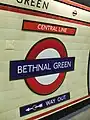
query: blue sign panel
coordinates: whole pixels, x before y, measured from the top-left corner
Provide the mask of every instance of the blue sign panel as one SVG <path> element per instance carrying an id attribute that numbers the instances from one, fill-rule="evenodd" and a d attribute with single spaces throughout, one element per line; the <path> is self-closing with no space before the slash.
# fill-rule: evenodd
<path id="1" fill-rule="evenodd" d="M 41 101 L 28 105 L 21 107 L 20 108 L 20 117 L 30 114 L 37 111 L 41 110 L 45 108 L 48 108 L 49 107 L 60 103 L 70 99 L 70 93 L 69 92 L 64 94 L 63 94 L 52 98 Z"/>
<path id="2" fill-rule="evenodd" d="M 17 61 L 10 61 L 10 80 L 15 80 L 27 78 L 40 76 L 52 74 L 66 72 L 75 70 L 74 69 L 74 65 L 75 57 L 70 57 L 66 58 L 60 58 L 44 59 L 40 59 L 25 61 L 27 60 Z"/>

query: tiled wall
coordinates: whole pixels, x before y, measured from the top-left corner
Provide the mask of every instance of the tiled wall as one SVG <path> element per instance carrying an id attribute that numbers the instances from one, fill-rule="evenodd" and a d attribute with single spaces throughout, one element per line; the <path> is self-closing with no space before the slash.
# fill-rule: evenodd
<path id="1" fill-rule="evenodd" d="M 13 12 L 2 10 L 0 10 L 0 120 L 23 120 L 30 117 L 40 114 L 46 111 L 50 110 L 67 103 L 74 100 L 82 97 L 88 95 L 87 80 L 87 74 L 88 58 L 90 46 L 90 37 L 89 30 L 90 32 L 90 27 L 85 26 L 67 22 L 63 21 L 56 20 L 48 18 L 49 19 L 31 15 L 27 15 Z M 34 93 L 28 88 L 24 80 L 10 81 L 9 76 L 10 61 L 13 60 L 24 60 L 28 52 L 34 44 L 41 40 L 42 38 L 53 37 L 59 39 L 65 46 L 67 50 L 69 58 L 70 57 L 75 57 L 75 70 L 67 73 L 64 81 L 60 88 L 52 94 L 44 96 L 41 96 Z M 22 31 L 22 24 L 24 19 L 27 20 L 39 21 L 41 22 L 52 23 L 61 25 L 70 26 L 77 28 L 77 31 L 75 36 L 69 36 L 46 33 L 30 32 Z M 19 107 L 40 101 L 49 98 L 53 98 L 51 97 L 56 96 L 67 92 L 70 92 L 70 100 L 59 104 L 38 112 L 36 112 L 24 117 L 20 117 Z M 14 2 L 7 0 L 2 0 L 1 3 L 7 3 L 11 4 L 16 5 L 15 0 Z M 83 13 L 84 12 L 80 10 L 79 12 L 82 13 L 78 15 L 78 18 L 83 19 L 84 14 L 82 18 L 80 15 L 82 15 Z M 90 23 L 90 19 L 88 20 L 88 17 L 89 13 L 85 11 L 87 13 L 85 17 L 87 21 L 89 21 Z M 18 7 L 20 5 L 18 4 L 17 4 Z M 72 7 L 69 9 L 73 9 Z"/>

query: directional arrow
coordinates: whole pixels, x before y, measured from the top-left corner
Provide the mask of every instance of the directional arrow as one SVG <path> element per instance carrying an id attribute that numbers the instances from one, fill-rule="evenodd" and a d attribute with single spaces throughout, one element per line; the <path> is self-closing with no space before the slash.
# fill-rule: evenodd
<path id="1" fill-rule="evenodd" d="M 34 105 L 30 108 L 28 108 L 24 111 L 28 112 L 32 110 L 34 110 L 34 111 L 38 108 L 42 108 L 43 106 L 43 104 L 39 104 L 41 105 Z"/>

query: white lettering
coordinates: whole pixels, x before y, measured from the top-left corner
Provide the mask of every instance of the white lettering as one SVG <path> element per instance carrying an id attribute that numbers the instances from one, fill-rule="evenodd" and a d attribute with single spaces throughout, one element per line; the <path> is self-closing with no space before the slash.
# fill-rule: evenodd
<path id="1" fill-rule="evenodd" d="M 58 31 L 64 33 L 66 33 L 68 29 L 63 27 L 59 27 Z"/>
<path id="2" fill-rule="evenodd" d="M 48 106 L 54 104 L 56 100 L 57 99 L 51 99 L 53 100 L 46 101 L 46 105 Z"/>
<path id="3" fill-rule="evenodd" d="M 71 67 L 72 65 L 71 61 L 67 61 L 63 62 L 55 62 L 53 66 L 54 69 L 65 68 Z"/>
<path id="4" fill-rule="evenodd" d="M 41 24 L 38 24 L 37 28 L 40 29 L 41 29 Z"/>
<path id="5" fill-rule="evenodd" d="M 32 70 L 33 65 L 27 65 L 29 68 L 29 72 L 33 71 Z"/>
<path id="6" fill-rule="evenodd" d="M 54 69 L 58 69 L 58 65 L 56 61 L 53 66 Z"/>
<path id="7" fill-rule="evenodd" d="M 23 73 L 27 73 L 27 65 L 24 65 L 23 68 Z"/>
<path id="8" fill-rule="evenodd" d="M 65 100 L 66 100 L 66 95 L 63 96 L 57 98 L 58 103 L 59 102 Z"/>
<path id="9" fill-rule="evenodd" d="M 58 32 L 58 29 L 57 31 L 58 27 L 49 25 L 39 24 L 38 24 L 37 28 L 40 30 L 46 31 L 57 32 Z"/>
<path id="10" fill-rule="evenodd" d="M 37 71 L 38 67 L 37 66 L 33 66 L 32 71 L 32 72 Z"/>
<path id="11" fill-rule="evenodd" d="M 22 66 L 18 66 L 17 73 L 20 74 L 22 73 Z"/>
<path id="12" fill-rule="evenodd" d="M 51 70 L 49 63 L 47 64 L 44 65 L 44 70 Z"/>
<path id="13" fill-rule="evenodd" d="M 42 71 L 44 70 L 43 63 L 42 65 L 38 64 L 38 68 Z"/>
<path id="14" fill-rule="evenodd" d="M 17 69 L 17 73 L 19 74 L 26 73 L 35 72 L 36 71 L 37 72 L 38 71 L 51 70 L 50 65 L 49 63 L 45 64 L 40 64 L 32 65 L 28 65 L 18 66 Z"/>

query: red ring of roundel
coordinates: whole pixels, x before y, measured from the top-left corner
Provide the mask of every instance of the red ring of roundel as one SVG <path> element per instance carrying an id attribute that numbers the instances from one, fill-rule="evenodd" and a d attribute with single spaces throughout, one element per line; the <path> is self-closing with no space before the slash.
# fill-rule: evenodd
<path id="1" fill-rule="evenodd" d="M 38 42 L 31 48 L 26 57 L 25 60 L 35 60 L 39 53 L 46 49 L 52 48 L 53 49 L 54 49 L 60 54 L 61 58 L 67 57 L 67 52 L 65 47 L 63 43 L 59 40 L 55 38 L 46 38 Z M 50 94 L 57 90 L 64 80 L 66 73 L 65 71 L 64 73 L 60 73 L 57 79 L 52 83 L 48 85 L 43 85 L 38 82 L 35 78 L 35 77 L 30 78 L 26 78 L 25 81 L 29 88 L 34 92 L 41 95 L 45 95 Z"/>

